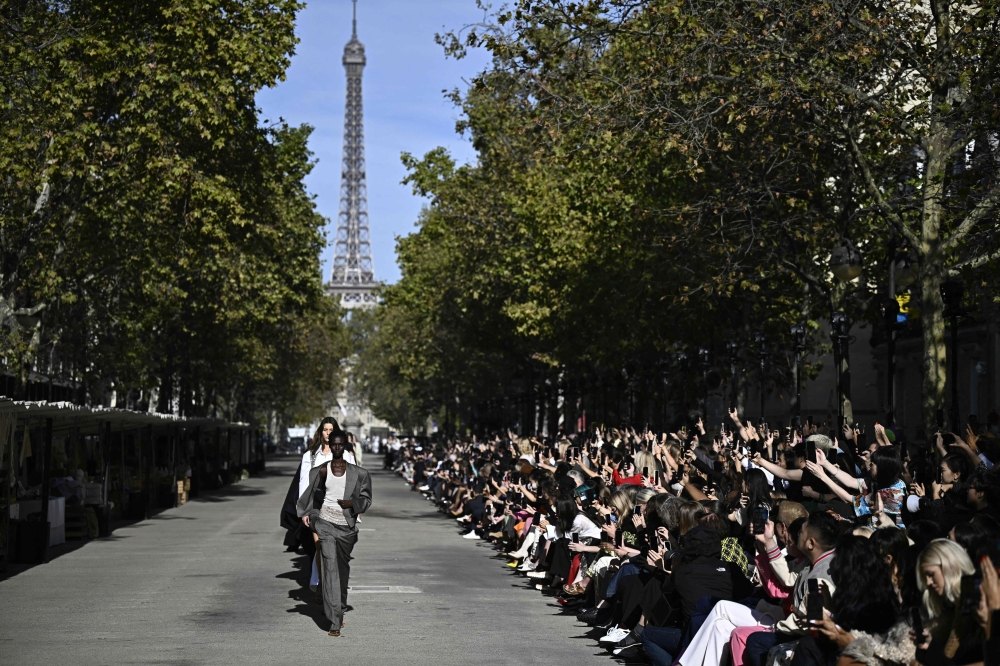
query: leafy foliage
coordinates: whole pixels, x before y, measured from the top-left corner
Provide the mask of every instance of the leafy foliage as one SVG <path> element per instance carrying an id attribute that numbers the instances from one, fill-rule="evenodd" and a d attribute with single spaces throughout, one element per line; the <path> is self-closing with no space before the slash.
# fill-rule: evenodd
<path id="1" fill-rule="evenodd" d="M 448 52 L 460 58 L 468 47 L 486 47 L 495 58 L 464 95 L 454 94 L 465 115 L 459 126 L 477 150 L 477 164 L 456 167 L 439 149 L 418 160 L 404 156 L 415 192 L 430 198 L 418 232 L 398 244 L 403 280 L 386 291 L 379 343 L 422 405 L 466 404 L 516 393 L 535 395 L 545 382 L 586 383 L 591 375 L 639 375 L 652 384 L 678 351 L 710 346 L 719 367 L 723 340 L 737 340 L 747 354 L 754 331 L 764 329 L 776 347 L 789 349 L 788 324 L 805 318 L 815 347 L 825 344 L 816 334 L 833 310 L 845 309 L 854 321 L 876 320 L 878 299 L 887 297 L 888 247 L 899 246 L 920 265 L 915 297 L 924 311 L 925 414 L 931 415 L 943 403 L 944 351 L 939 287 L 943 279 L 988 267 L 996 256 L 997 157 L 996 38 L 998 15 L 996 3 L 885 3 L 862 0 L 645 0 L 521 0 L 486 23 L 440 37 Z M 851 237 L 868 258 L 865 277 L 844 286 L 825 269 L 830 252 L 843 237 Z M 788 382 L 790 362 L 772 363 L 773 381 Z"/>
<path id="2" fill-rule="evenodd" d="M 112 390 L 123 399 L 193 415 L 221 411 L 232 417 L 250 418 L 261 409 L 316 411 L 316 395 L 331 386 L 346 344 L 334 311 L 323 296 L 318 262 L 323 223 L 302 183 L 311 166 L 307 142 L 311 127 L 261 126 L 254 100 L 257 91 L 282 79 L 295 45 L 294 16 L 302 4 L 293 0 L 149 0 L 125 4 L 108 0 L 49 2 L 33 0 L 6 5 L 2 11 L 3 56 L 0 74 L 0 170 L 6 182 L 0 197 L 0 319 L 4 325 L 3 349 L 9 368 L 25 380 L 30 369 L 88 385 L 92 401 Z M 26 330 L 12 314 L 36 310 L 43 317 L 35 330 Z"/>

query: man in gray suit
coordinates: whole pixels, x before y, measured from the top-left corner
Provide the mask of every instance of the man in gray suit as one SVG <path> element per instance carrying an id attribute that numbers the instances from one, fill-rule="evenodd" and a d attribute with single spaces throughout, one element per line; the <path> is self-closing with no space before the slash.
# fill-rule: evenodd
<path id="1" fill-rule="evenodd" d="M 313 468 L 310 472 L 309 485 L 297 502 L 297 512 L 304 525 L 318 535 L 322 558 L 321 581 L 324 611 L 331 624 L 329 636 L 339 636 L 343 624 L 343 610 L 346 605 L 350 568 L 351 552 L 358 539 L 357 516 L 369 509 L 372 499 L 372 487 L 369 473 L 361 467 L 347 463 L 343 458 L 347 439 L 344 431 L 336 430 L 330 437 L 329 442 L 332 458 L 330 463 Z"/>

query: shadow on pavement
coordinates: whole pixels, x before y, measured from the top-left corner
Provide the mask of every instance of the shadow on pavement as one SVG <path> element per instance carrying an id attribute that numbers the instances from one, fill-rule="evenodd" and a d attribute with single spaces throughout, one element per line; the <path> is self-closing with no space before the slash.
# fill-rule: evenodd
<path id="1" fill-rule="evenodd" d="M 298 602 L 295 606 L 287 610 L 288 613 L 298 613 L 313 620 L 317 627 L 324 630 L 329 629 L 329 621 L 326 617 L 322 603 L 316 603 L 314 593 L 308 586 L 311 569 L 310 557 L 306 555 L 298 555 L 290 562 L 295 570 L 279 574 L 274 577 L 292 580 L 297 583 L 296 587 L 288 591 L 288 598 Z"/>
<path id="2" fill-rule="evenodd" d="M 116 531 L 131 528 L 149 526 L 147 521 L 176 520 L 198 521 L 197 517 L 179 515 L 175 513 L 166 513 L 170 508 L 151 509 L 147 518 L 143 520 L 123 520 L 115 521 L 112 528 L 112 536 L 76 541 L 68 541 L 62 544 L 50 547 L 47 554 L 47 563 L 74 552 L 95 541 L 114 541 L 130 538 L 126 535 L 113 534 Z M 266 490 L 241 484 L 234 484 L 215 490 L 202 491 L 201 497 L 191 499 L 188 503 L 209 502 L 226 502 L 245 497 L 267 494 Z M 24 564 L 8 563 L 5 571 L 0 571 L 0 583 L 45 563 Z M 280 470 L 265 470 L 264 474 L 251 478 L 259 478 L 270 475 L 281 476 L 289 476 Z"/>

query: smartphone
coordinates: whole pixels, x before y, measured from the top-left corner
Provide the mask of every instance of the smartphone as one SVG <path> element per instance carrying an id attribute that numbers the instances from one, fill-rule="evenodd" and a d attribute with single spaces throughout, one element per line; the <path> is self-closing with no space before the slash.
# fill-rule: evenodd
<path id="1" fill-rule="evenodd" d="M 612 524 L 612 518 L 610 514 L 605 515 L 605 525 L 607 526 L 611 526 Z"/>
<path id="2" fill-rule="evenodd" d="M 922 643 L 922 637 L 924 629 L 923 626 L 922 618 L 919 607 L 912 607 L 910 610 L 910 616 L 911 628 L 918 639 L 917 644 Z"/>
<path id="3" fill-rule="evenodd" d="M 633 515 L 637 516 L 641 515 L 642 511 L 642 506 L 638 504 L 634 506 L 633 511 Z"/>
<path id="4" fill-rule="evenodd" d="M 752 519 L 753 530 L 755 535 L 759 535 L 764 533 L 769 517 L 768 509 L 762 506 L 754 507 Z"/>
<path id="5" fill-rule="evenodd" d="M 970 575 L 963 575 L 961 579 L 960 596 L 960 612 L 964 615 L 974 615 L 978 610 L 980 602 L 981 588 L 981 576 L 972 574 Z"/>
<path id="6" fill-rule="evenodd" d="M 806 444 L 806 459 L 808 462 L 817 463 L 816 446 L 815 442 L 808 441 L 804 444 Z"/>
<path id="7" fill-rule="evenodd" d="M 649 468 L 645 465 L 642 469 L 642 475 L 645 479 L 649 477 Z"/>
<path id="8" fill-rule="evenodd" d="M 660 470 L 655 470 L 655 485 L 659 486 L 662 485 L 662 474 Z"/>
<path id="9" fill-rule="evenodd" d="M 622 538 L 623 540 L 623 534 L 619 529 L 615 535 L 615 544 L 616 548 L 621 548 L 623 543 Z"/>
<path id="10" fill-rule="evenodd" d="M 578 533 L 572 533 L 572 542 L 577 544 L 580 542 Z"/>
<path id="11" fill-rule="evenodd" d="M 812 621 L 823 621 L 823 599 L 819 587 L 819 579 L 808 579 L 807 620 Z"/>

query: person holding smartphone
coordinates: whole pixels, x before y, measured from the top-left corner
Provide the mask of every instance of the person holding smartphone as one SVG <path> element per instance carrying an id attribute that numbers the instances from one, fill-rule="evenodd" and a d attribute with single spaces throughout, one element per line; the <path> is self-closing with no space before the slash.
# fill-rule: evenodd
<path id="1" fill-rule="evenodd" d="M 796 544 L 797 549 L 810 563 L 795 580 L 792 596 L 792 613 L 775 624 L 772 629 L 754 633 L 747 637 L 744 653 L 744 663 L 750 666 L 764 666 L 765 658 L 770 649 L 779 643 L 793 641 L 806 635 L 810 628 L 806 621 L 808 580 L 819 579 L 823 581 L 831 595 L 835 594 L 836 587 L 830 578 L 829 569 L 835 554 L 835 546 L 840 532 L 837 520 L 827 512 L 815 511 L 809 515 L 799 534 Z M 682 661 L 684 666 L 691 666 L 687 661 Z"/>
<path id="2" fill-rule="evenodd" d="M 852 505 L 857 516 L 870 516 L 873 528 L 892 523 L 903 528 L 901 519 L 902 509 L 906 494 L 906 486 L 902 478 L 903 467 L 896 446 L 883 446 L 871 453 L 867 479 L 856 479 L 834 465 L 818 450 L 818 463 L 806 462 L 807 469 L 821 481 L 840 499 Z"/>

